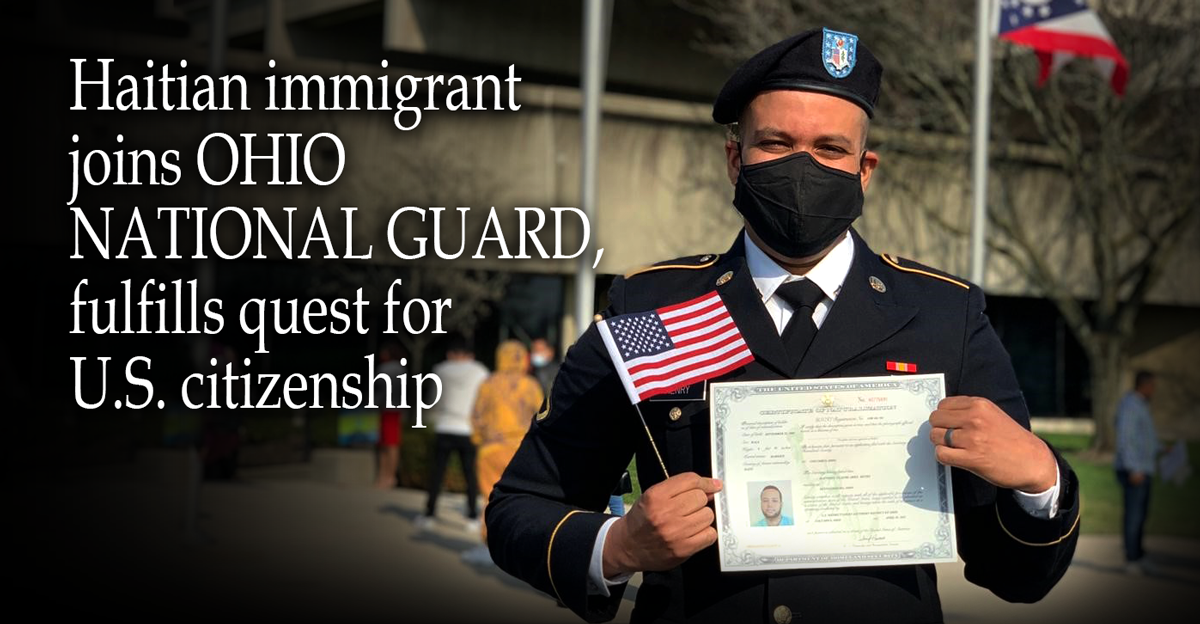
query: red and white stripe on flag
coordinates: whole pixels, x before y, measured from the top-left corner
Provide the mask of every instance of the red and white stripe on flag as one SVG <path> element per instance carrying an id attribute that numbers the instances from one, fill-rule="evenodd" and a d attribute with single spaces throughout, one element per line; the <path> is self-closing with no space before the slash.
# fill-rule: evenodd
<path id="1" fill-rule="evenodd" d="M 753 356 L 719 295 L 715 291 L 682 303 L 643 312 L 620 315 L 598 321 L 597 326 L 610 356 L 632 403 L 637 403 L 650 397 L 671 392 L 683 387 L 724 374 L 753 361 Z"/>
<path id="2" fill-rule="evenodd" d="M 1034 49 L 1040 61 L 1039 85 L 1043 84 L 1052 72 L 1074 57 L 1092 58 L 1101 72 L 1108 78 L 1111 87 L 1118 96 L 1123 94 L 1127 83 L 1129 66 L 1127 61 L 1097 14 L 1082 0 L 1000 0 L 998 32 L 1000 38 Z"/>

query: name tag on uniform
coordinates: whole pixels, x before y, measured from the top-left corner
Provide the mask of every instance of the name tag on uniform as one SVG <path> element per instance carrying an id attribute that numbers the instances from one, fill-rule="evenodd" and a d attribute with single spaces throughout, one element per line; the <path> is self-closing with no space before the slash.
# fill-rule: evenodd
<path id="1" fill-rule="evenodd" d="M 645 399 L 649 402 L 668 402 L 691 401 L 702 401 L 706 400 L 707 380 L 678 389 L 672 392 L 658 395 Z"/>

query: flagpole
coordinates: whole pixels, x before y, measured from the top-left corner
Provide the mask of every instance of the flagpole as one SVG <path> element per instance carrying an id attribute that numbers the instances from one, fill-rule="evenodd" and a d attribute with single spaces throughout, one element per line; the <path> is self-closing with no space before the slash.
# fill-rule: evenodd
<path id="1" fill-rule="evenodd" d="M 654 439 L 640 410 L 640 406 L 638 403 L 634 403 L 635 410 L 636 410 L 645 430 L 653 451 L 661 467 L 665 479 L 670 477 Z"/>
<path id="2" fill-rule="evenodd" d="M 977 15 L 974 93 L 974 112 L 972 146 L 972 183 L 973 200 L 970 263 L 970 280 L 983 288 L 986 273 L 985 258 L 987 215 L 988 150 L 990 120 L 990 90 L 992 78 L 991 59 L 991 22 L 993 15 L 991 0 L 977 0 Z"/>
<path id="3" fill-rule="evenodd" d="M 578 261 L 575 284 L 575 302 L 576 336 L 582 335 L 587 328 L 594 312 L 595 273 L 593 268 L 596 232 L 597 163 L 598 159 L 601 98 L 604 88 L 612 5 L 611 0 L 586 0 L 584 4 L 582 86 L 583 103 L 581 109 L 581 189 L 580 208 L 593 226 L 587 248 Z"/>

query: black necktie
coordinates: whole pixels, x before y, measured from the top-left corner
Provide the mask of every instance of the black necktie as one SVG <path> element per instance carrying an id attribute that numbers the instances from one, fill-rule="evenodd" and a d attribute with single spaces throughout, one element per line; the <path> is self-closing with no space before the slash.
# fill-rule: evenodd
<path id="1" fill-rule="evenodd" d="M 796 362 L 801 360 L 815 336 L 817 329 L 812 317 L 815 307 L 825 296 L 821 288 L 810 280 L 805 279 L 781 284 L 774 293 L 793 308 L 793 314 L 781 336 L 785 346 Z"/>

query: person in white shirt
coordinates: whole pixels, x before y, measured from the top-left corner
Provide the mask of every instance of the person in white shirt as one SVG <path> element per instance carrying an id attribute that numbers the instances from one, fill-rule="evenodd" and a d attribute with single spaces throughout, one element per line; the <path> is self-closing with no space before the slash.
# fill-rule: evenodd
<path id="1" fill-rule="evenodd" d="M 451 453 L 458 454 L 467 485 L 467 504 L 466 515 L 471 532 L 478 531 L 478 486 L 475 462 L 476 449 L 471 440 L 471 417 L 478 388 L 489 375 L 489 370 L 475 359 L 473 350 L 463 336 L 455 335 L 450 338 L 445 361 L 435 365 L 432 371 L 442 380 L 443 394 L 431 413 L 435 436 L 433 462 L 427 485 L 428 494 L 425 515 L 417 520 L 419 528 L 426 529 L 431 525 L 436 515 L 436 506 Z"/>

